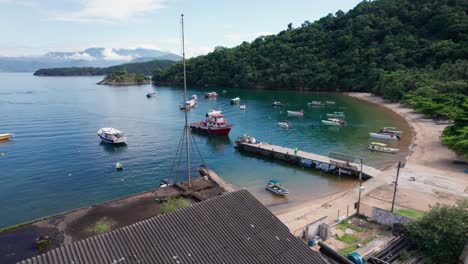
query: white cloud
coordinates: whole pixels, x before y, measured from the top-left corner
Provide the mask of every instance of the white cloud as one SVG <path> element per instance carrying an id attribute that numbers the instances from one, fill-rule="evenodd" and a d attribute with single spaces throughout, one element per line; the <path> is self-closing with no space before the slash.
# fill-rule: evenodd
<path id="1" fill-rule="evenodd" d="M 37 1 L 27 0 L 0 0 L 0 4 L 13 4 L 28 7 L 32 7 L 39 6 L 39 3 Z"/>
<path id="2" fill-rule="evenodd" d="M 249 40 L 262 36 L 272 35 L 274 33 L 268 32 L 250 32 L 248 33 L 237 33 L 225 34 L 224 37 L 235 41 L 245 41 Z"/>
<path id="3" fill-rule="evenodd" d="M 198 56 L 207 54 L 208 53 L 213 51 L 214 49 L 209 47 L 205 47 L 201 46 L 203 47 L 188 48 L 186 51 L 186 57 L 189 58 Z M 173 52 L 177 54 L 179 53 Z"/>
<path id="4" fill-rule="evenodd" d="M 81 0 L 81 9 L 73 12 L 66 12 L 53 16 L 52 19 L 57 20 L 75 22 L 97 22 L 114 23 L 127 20 L 155 10 L 161 9 L 165 7 L 165 3 L 170 0 Z M 0 0 L 1 2 L 6 0 Z"/>
<path id="5" fill-rule="evenodd" d="M 115 51 L 111 48 L 104 48 L 102 52 L 102 54 L 105 60 L 114 60 L 125 61 L 129 61 L 133 59 L 133 57 L 131 56 L 126 56 L 120 55 L 114 52 Z"/>
<path id="6" fill-rule="evenodd" d="M 96 58 L 86 53 L 75 53 L 67 57 L 67 59 L 77 60 L 81 60 L 94 61 Z"/>

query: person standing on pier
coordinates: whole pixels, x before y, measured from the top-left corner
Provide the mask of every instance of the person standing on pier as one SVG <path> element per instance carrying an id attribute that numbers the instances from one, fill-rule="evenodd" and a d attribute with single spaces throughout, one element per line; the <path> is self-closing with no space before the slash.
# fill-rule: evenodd
<path id="1" fill-rule="evenodd" d="M 297 155 L 298 149 L 297 145 L 294 149 L 294 155 Z"/>

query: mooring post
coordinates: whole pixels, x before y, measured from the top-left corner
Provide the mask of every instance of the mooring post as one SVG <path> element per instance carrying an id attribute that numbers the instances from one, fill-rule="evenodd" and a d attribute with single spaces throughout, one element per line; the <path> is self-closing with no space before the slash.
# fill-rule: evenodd
<path id="1" fill-rule="evenodd" d="M 347 209 L 346 218 L 350 217 L 349 216 L 349 205 L 347 205 Z"/>
<path id="2" fill-rule="evenodd" d="M 337 223 L 338 222 L 340 221 L 340 210 L 338 209 Z"/>
<path id="3" fill-rule="evenodd" d="M 360 165 L 359 182 L 359 193 L 358 200 L 357 211 L 357 215 L 361 214 L 360 213 L 360 204 L 361 200 L 362 184 L 362 168 L 363 162 L 361 157 L 360 161 Z"/>

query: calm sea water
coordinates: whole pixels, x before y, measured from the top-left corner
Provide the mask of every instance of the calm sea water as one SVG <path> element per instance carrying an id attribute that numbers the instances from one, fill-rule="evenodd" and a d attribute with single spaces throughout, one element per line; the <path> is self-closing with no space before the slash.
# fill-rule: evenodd
<path id="1" fill-rule="evenodd" d="M 151 189 L 158 186 L 160 179 L 167 177 L 173 162 L 183 129 L 184 113 L 178 109 L 184 91 L 179 87 L 154 87 L 150 85 L 123 87 L 99 86 L 95 84 L 103 77 L 35 77 L 28 73 L 0 73 L 0 133 L 14 133 L 15 137 L 10 141 L 0 143 L 0 227 L 99 202 Z M 403 120 L 386 110 L 345 96 L 330 94 L 214 88 L 221 96 L 216 100 L 202 98 L 206 88 L 191 88 L 188 95 L 197 94 L 200 98 L 198 106 L 189 113 L 189 121 L 200 121 L 208 109 L 222 109 L 229 122 L 235 124 L 229 137 L 212 137 L 195 134 L 194 138 L 206 163 L 222 177 L 238 186 L 245 187 L 274 211 L 356 185 L 356 180 L 344 177 L 340 178 L 258 157 L 237 153 L 233 146 L 236 137 L 246 133 L 260 140 L 325 155 L 331 151 L 363 157 L 365 164 L 382 168 L 391 164 L 403 156 L 406 151 L 407 139 L 391 144 L 404 150 L 398 155 L 369 153 L 366 148 L 369 142 L 368 133 L 384 126 L 395 126 L 408 130 Z M 100 127 L 113 127 L 123 130 L 128 138 L 128 144 L 122 148 L 101 144 L 96 132 Z M 292 193 L 287 199 L 276 199 L 262 187 L 269 178 L 279 178 Z M 319 119 L 332 111 L 345 111 L 349 125 L 342 128 L 322 126 Z M 321 108 L 307 107 L 306 103 L 312 100 L 335 100 L 337 105 Z M 237 105 L 230 105 L 229 98 L 238 97 L 247 105 L 247 111 L 240 111 Z M 286 109 L 292 110 L 305 109 L 305 118 L 287 117 Z M 276 124 L 287 118 L 292 124 L 292 129 L 284 130 Z M 281 100 L 286 106 L 279 108 L 270 106 L 273 99 Z M 114 166 L 117 161 L 123 162 L 125 169 L 121 172 L 116 172 Z M 157 97 L 147 99 L 144 95 L 151 90 L 157 90 Z"/>

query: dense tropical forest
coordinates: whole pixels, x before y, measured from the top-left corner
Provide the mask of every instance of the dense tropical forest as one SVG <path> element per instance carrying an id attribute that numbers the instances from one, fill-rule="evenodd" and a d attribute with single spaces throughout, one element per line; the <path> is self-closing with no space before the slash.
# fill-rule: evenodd
<path id="1" fill-rule="evenodd" d="M 109 74 L 101 81 L 97 84 L 104 85 L 134 85 L 149 84 L 150 82 L 150 78 L 140 73 L 130 73 L 125 70 L 119 70 L 121 71 L 116 71 Z"/>
<path id="2" fill-rule="evenodd" d="M 164 69 L 169 67 L 175 64 L 175 62 L 170 60 L 150 60 L 152 61 L 142 62 L 129 63 L 108 67 L 80 67 L 58 68 L 39 69 L 33 75 L 40 76 L 85 76 L 106 75 L 111 74 L 109 73 L 125 70 L 129 73 L 137 73 L 147 75 L 151 75 L 155 69 Z"/>
<path id="3" fill-rule="evenodd" d="M 295 27 L 291 24 L 276 35 L 262 36 L 249 43 L 245 42 L 234 48 L 217 47 L 212 53 L 187 60 L 187 82 L 192 85 L 211 85 L 231 87 L 274 89 L 290 89 L 320 91 L 353 91 L 372 92 L 391 100 L 399 100 L 421 112 L 438 118 L 447 118 L 453 121 L 453 125 L 444 130 L 442 141 L 456 151 L 468 158 L 468 0 L 377 0 L 375 1 L 363 1 L 347 13 L 340 11 L 326 16 L 314 22 L 305 21 L 302 25 Z M 182 67 L 180 63 L 164 70 L 158 68 L 152 76 L 156 83 L 167 84 L 182 84 Z"/>

